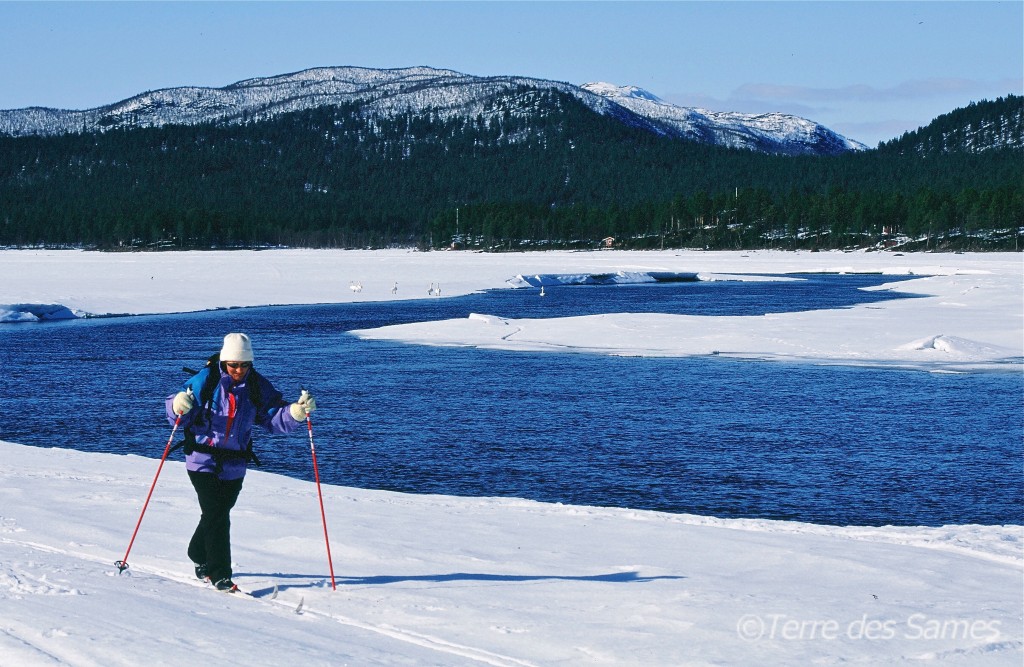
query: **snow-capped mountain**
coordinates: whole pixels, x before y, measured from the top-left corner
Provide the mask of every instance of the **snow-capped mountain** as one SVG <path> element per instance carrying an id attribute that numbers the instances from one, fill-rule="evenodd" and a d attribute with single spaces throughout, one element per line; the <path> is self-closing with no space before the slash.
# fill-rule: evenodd
<path id="1" fill-rule="evenodd" d="M 606 98 L 640 115 L 673 128 L 684 137 L 697 141 L 770 153 L 791 154 L 834 154 L 868 149 L 865 145 L 842 136 L 819 124 L 796 116 L 779 113 L 749 114 L 730 112 L 718 112 L 702 109 L 677 106 L 664 101 L 648 91 L 632 86 L 622 86 L 601 82 L 584 84 L 581 88 Z"/>
<path id="2" fill-rule="evenodd" d="M 662 135 L 771 153 L 792 154 L 831 154 L 866 148 L 808 120 L 782 114 L 753 115 L 711 112 L 674 106 L 641 89 L 600 84 L 576 85 L 534 78 L 510 76 L 481 77 L 427 67 L 380 69 L 353 67 L 323 67 L 277 76 L 244 80 L 221 88 L 183 87 L 151 91 L 109 105 L 82 111 L 34 107 L 0 112 L 0 133 L 15 136 L 104 131 L 108 129 L 212 122 L 235 123 L 264 120 L 283 113 L 330 105 L 358 103 L 363 115 L 390 117 L 398 114 L 428 112 L 441 117 L 489 115 L 506 112 L 489 103 L 498 97 L 515 97 L 520 91 L 553 89 L 576 97 L 595 112 Z"/>
<path id="3" fill-rule="evenodd" d="M 599 114 L 619 116 L 633 124 L 650 125 L 610 100 L 565 83 L 514 76 L 479 77 L 448 70 L 420 67 L 393 69 L 376 69 L 356 67 L 327 67 L 310 69 L 290 74 L 245 80 L 220 88 L 183 87 L 149 91 L 116 103 L 83 111 L 42 108 L 37 107 L 0 112 L 0 133 L 14 136 L 89 132 L 121 127 L 148 127 L 176 124 L 188 125 L 206 122 L 234 123 L 267 119 L 283 113 L 324 106 L 358 102 L 364 116 L 430 112 L 442 117 L 488 115 L 488 100 L 523 89 L 555 89 L 579 97 Z"/>

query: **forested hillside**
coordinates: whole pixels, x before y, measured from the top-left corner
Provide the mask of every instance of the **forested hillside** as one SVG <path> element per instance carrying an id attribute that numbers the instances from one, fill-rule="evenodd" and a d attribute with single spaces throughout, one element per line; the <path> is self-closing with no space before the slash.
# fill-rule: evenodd
<path id="1" fill-rule="evenodd" d="M 1006 148 L 1018 150 L 1024 149 L 1024 97 L 1011 95 L 996 100 L 979 102 L 940 116 L 926 127 L 906 134 L 882 145 L 879 150 L 886 153 L 915 153 L 922 156 L 960 152 L 979 153 Z"/>
<path id="2" fill-rule="evenodd" d="M 474 247 L 492 250 L 558 247 L 593 247 L 611 236 L 619 247 L 808 248 L 866 247 L 902 239 L 911 248 L 1016 248 L 1024 220 L 1024 170 L 1020 143 L 992 146 L 990 150 L 920 152 L 896 141 L 877 150 L 834 156 L 774 156 L 671 139 L 600 116 L 571 96 L 554 90 L 523 89 L 493 101 L 501 113 L 473 118 L 443 118 L 428 111 L 387 117 L 365 114 L 357 104 L 323 107 L 240 125 L 167 126 L 48 137 L 0 138 L 0 245 L 62 244 L 102 247 L 189 247 L 273 245 L 351 247 L 398 245 Z M 1020 117 L 1021 97 L 999 101 Z"/>

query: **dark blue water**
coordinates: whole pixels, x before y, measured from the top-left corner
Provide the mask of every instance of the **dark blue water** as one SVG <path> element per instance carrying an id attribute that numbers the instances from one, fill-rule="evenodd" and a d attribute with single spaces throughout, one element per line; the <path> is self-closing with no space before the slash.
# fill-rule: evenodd
<path id="1" fill-rule="evenodd" d="M 195 365 L 217 348 L 225 331 L 247 331 L 255 341 L 258 366 L 288 397 L 309 386 L 319 398 L 314 424 L 321 478 L 326 483 L 421 493 L 516 496 L 545 501 L 652 509 L 730 517 L 760 517 L 840 524 L 1022 523 L 1024 378 L 1019 372 L 958 375 L 719 359 L 641 359 L 578 354 L 540 354 L 424 347 L 360 340 L 344 332 L 391 323 L 460 317 L 475 311 L 511 317 L 561 316 L 602 312 L 666 312 L 745 314 L 834 307 L 899 295 L 855 290 L 859 286 L 893 281 L 879 276 L 815 276 L 797 283 L 689 283 L 676 285 L 550 288 L 542 300 L 534 290 L 507 290 L 451 299 L 309 307 L 252 308 L 185 315 L 94 320 L 0 327 L 0 439 L 30 444 L 160 457 L 169 432 L 161 400 L 184 380 L 181 365 Z M 312 479 L 308 440 L 303 431 L 289 436 L 261 436 L 256 444 L 266 470 Z"/>

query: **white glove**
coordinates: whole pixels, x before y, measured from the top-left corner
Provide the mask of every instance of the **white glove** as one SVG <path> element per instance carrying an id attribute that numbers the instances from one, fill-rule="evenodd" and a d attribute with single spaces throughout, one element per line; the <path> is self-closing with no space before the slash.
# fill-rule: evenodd
<path id="1" fill-rule="evenodd" d="M 195 403 L 194 396 L 190 390 L 187 392 L 178 392 L 175 396 L 172 403 L 172 409 L 175 414 L 182 415 L 188 412 L 194 407 Z"/>
<path id="2" fill-rule="evenodd" d="M 314 398 L 307 390 L 302 390 L 299 400 L 289 406 L 291 416 L 297 421 L 304 421 L 307 417 L 309 413 L 313 412 L 316 408 L 316 403 Z"/>

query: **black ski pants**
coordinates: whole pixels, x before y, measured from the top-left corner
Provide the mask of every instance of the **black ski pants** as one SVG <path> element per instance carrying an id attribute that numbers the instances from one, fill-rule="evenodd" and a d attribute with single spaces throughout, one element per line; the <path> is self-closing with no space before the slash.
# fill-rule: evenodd
<path id="1" fill-rule="evenodd" d="M 202 515 L 188 546 L 188 555 L 195 564 L 206 564 L 208 577 L 214 582 L 232 577 L 230 535 L 230 511 L 234 506 L 242 487 L 243 479 L 222 481 L 213 473 L 188 471 L 189 478 L 197 494 Z"/>

